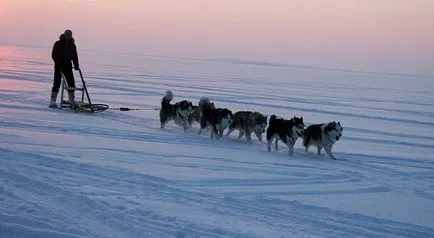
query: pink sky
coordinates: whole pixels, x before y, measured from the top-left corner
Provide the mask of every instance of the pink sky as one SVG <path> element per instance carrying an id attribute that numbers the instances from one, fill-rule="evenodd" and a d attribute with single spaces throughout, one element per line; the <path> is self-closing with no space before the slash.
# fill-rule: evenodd
<path id="1" fill-rule="evenodd" d="M 79 49 L 107 50 L 121 52 L 135 52 L 149 54 L 214 58 L 237 58 L 285 63 L 368 70 L 414 72 L 434 74 L 434 1 L 428 0 L 178 0 L 0 0 L 0 43 L 34 45 L 50 47 L 64 29 L 69 28 L 73 30 Z"/>

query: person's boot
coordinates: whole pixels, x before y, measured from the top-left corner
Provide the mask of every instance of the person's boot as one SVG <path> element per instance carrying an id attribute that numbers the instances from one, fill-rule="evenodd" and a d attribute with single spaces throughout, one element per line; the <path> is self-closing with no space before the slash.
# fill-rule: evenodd
<path id="1" fill-rule="evenodd" d="M 51 97 L 50 103 L 49 106 L 51 108 L 57 108 L 56 100 L 57 98 L 58 92 L 52 92 Z"/>
<path id="2" fill-rule="evenodd" d="M 69 101 L 70 103 L 74 103 L 75 99 L 75 95 L 74 91 L 68 91 L 68 95 Z"/>
<path id="3" fill-rule="evenodd" d="M 77 106 L 75 102 L 75 92 L 73 91 L 68 91 L 68 96 L 71 109 L 76 110 L 77 108 Z"/>

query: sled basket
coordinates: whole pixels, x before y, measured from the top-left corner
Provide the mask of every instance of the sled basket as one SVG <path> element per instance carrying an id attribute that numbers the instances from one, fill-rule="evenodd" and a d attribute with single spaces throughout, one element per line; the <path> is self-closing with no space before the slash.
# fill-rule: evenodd
<path id="1" fill-rule="evenodd" d="M 62 100 L 62 108 L 69 108 L 75 111 L 76 112 L 84 112 L 93 113 L 102 112 L 108 109 L 109 107 L 108 105 L 104 104 L 91 104 L 78 101 L 75 101 L 73 106 L 69 101 Z"/>

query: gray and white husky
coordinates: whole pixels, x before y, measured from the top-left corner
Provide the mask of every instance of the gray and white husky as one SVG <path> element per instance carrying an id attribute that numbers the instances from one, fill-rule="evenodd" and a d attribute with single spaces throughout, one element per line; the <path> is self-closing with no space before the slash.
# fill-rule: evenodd
<path id="1" fill-rule="evenodd" d="M 193 111 L 193 106 L 191 101 L 185 100 L 180 101 L 174 104 L 169 103 L 173 100 L 173 94 L 171 91 L 167 91 L 161 100 L 161 107 L 159 115 L 160 119 L 161 127 L 162 129 L 168 121 L 173 120 L 178 125 L 182 126 L 185 132 L 189 127 L 189 119 Z"/>
<path id="2" fill-rule="evenodd" d="M 278 141 L 280 140 L 289 148 L 288 154 L 293 156 L 294 150 L 293 148 L 295 143 L 298 138 L 303 136 L 304 125 L 303 121 L 303 117 L 294 117 L 289 120 L 283 119 L 283 118 L 272 115 L 269 121 L 269 126 L 267 129 L 267 135 L 266 133 L 268 144 L 268 151 L 271 151 L 271 145 L 274 139 L 275 141 L 275 150 L 278 151 Z"/>
<path id="3" fill-rule="evenodd" d="M 343 128 L 340 123 L 334 121 L 326 123 L 318 124 L 314 124 L 307 127 L 304 132 L 303 139 L 303 145 L 305 148 L 307 154 L 309 147 L 313 145 L 317 147 L 317 152 L 319 156 L 323 147 L 328 156 L 332 159 L 336 159 L 332 153 L 332 148 L 335 142 L 339 140 L 342 136 Z"/>
<path id="4" fill-rule="evenodd" d="M 225 136 L 229 136 L 235 129 L 239 130 L 239 138 L 242 138 L 245 134 L 247 141 L 251 141 L 251 133 L 254 132 L 259 141 L 262 141 L 262 133 L 264 133 L 267 126 L 267 116 L 264 115 L 258 112 L 246 111 L 239 111 L 234 114 L 232 123 L 229 125 L 229 129 Z"/>

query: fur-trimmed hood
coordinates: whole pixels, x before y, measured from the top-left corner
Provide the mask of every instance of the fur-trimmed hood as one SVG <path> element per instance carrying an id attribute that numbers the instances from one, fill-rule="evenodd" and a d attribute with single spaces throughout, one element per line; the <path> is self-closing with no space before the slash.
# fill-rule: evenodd
<path id="1" fill-rule="evenodd" d="M 66 38 L 64 33 L 59 36 L 59 40 L 64 41 L 66 41 Z M 69 43 L 72 44 L 76 43 L 75 42 L 74 38 L 72 36 Z"/>

